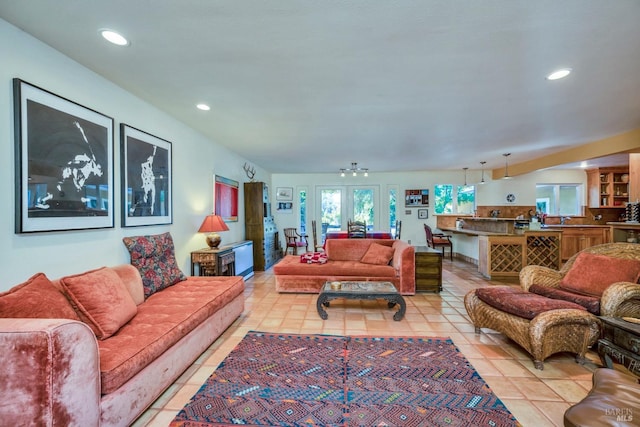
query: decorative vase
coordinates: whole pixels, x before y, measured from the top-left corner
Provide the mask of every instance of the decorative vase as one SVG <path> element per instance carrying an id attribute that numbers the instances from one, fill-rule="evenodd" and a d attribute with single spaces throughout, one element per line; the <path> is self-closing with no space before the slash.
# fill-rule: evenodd
<path id="1" fill-rule="evenodd" d="M 629 179 L 629 175 L 627 174 L 622 174 L 620 178 L 622 183 L 628 183 Z"/>

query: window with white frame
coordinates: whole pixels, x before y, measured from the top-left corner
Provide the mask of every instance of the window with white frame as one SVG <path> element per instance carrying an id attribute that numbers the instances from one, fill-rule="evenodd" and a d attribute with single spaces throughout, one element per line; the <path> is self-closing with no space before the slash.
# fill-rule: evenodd
<path id="1" fill-rule="evenodd" d="M 572 216 L 581 215 L 582 197 L 582 184 L 536 184 L 536 211 L 544 214 L 556 216 Z"/>
<path id="2" fill-rule="evenodd" d="M 437 214 L 473 214 L 476 206 L 475 197 L 475 186 L 471 185 L 460 185 L 441 184 L 435 185 L 434 192 L 434 212 Z"/>

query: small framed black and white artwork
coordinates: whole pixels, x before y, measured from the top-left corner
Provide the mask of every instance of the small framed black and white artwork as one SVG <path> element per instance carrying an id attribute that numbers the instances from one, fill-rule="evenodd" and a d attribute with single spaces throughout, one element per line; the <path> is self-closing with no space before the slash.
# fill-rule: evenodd
<path id="1" fill-rule="evenodd" d="M 172 224 L 172 146 L 170 142 L 122 123 L 120 127 L 121 141 L 122 206 L 122 227 L 168 224 Z"/>
<path id="2" fill-rule="evenodd" d="M 13 82 L 14 101 L 15 167 L 16 186 L 15 195 L 15 233 L 21 233 L 106 228 L 114 228 L 113 143 L 114 122 L 112 118 L 17 78 Z"/>
<path id="3" fill-rule="evenodd" d="M 293 188 L 291 187 L 277 187 L 276 190 L 276 201 L 292 201 L 293 199 Z"/>
<path id="4" fill-rule="evenodd" d="M 418 209 L 418 218 L 421 219 L 428 219 L 428 209 Z"/>

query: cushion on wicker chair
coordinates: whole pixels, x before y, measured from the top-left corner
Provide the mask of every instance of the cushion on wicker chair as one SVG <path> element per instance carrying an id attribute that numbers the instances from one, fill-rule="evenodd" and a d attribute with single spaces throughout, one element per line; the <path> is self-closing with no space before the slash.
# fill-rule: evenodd
<path id="1" fill-rule="evenodd" d="M 640 275 L 640 260 L 619 258 L 585 252 L 583 252 L 578 255 L 573 264 L 567 273 L 562 279 L 559 286 L 563 289 L 572 292 L 600 297 L 606 288 L 612 284 L 618 282 L 628 282 L 637 283 Z"/>
<path id="2" fill-rule="evenodd" d="M 479 288 L 475 291 L 478 298 L 487 304 L 500 310 L 514 315 L 520 317 L 531 320 L 539 314 L 550 310 L 559 309 L 577 309 L 586 311 L 586 308 L 578 304 L 571 302 L 549 298 L 519 289 L 506 286 L 499 286 L 495 287 Z"/>
<path id="3" fill-rule="evenodd" d="M 583 295 L 557 288 L 533 284 L 528 289 L 530 292 L 550 298 L 573 302 L 585 307 L 589 312 L 595 315 L 600 315 L 600 298 L 595 296 Z"/>

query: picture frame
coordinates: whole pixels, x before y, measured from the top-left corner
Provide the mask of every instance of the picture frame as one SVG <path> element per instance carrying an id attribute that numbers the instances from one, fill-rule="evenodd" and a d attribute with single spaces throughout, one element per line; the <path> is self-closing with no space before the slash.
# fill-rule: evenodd
<path id="1" fill-rule="evenodd" d="M 277 187 L 276 190 L 276 201 L 293 201 L 293 188 L 291 187 Z"/>
<path id="2" fill-rule="evenodd" d="M 429 207 L 429 189 L 406 189 L 405 192 L 405 207 Z"/>
<path id="3" fill-rule="evenodd" d="M 418 218 L 421 219 L 428 219 L 428 209 L 418 209 Z"/>
<path id="4" fill-rule="evenodd" d="M 168 141 L 155 136 L 126 124 L 122 123 L 120 127 L 121 145 L 121 158 L 122 226 L 127 227 L 172 224 L 172 144 Z"/>
<path id="5" fill-rule="evenodd" d="M 225 222 L 238 222 L 238 208 L 239 186 L 239 182 L 215 174 L 214 179 L 214 213 L 222 217 Z"/>
<path id="6" fill-rule="evenodd" d="M 114 125 L 113 118 L 55 94 L 18 78 L 13 78 L 15 154 L 15 233 L 25 233 L 110 228 L 114 227 L 113 143 Z"/>
<path id="7" fill-rule="evenodd" d="M 293 202 L 278 202 L 277 211 L 278 213 L 289 214 L 293 213 Z"/>

